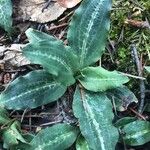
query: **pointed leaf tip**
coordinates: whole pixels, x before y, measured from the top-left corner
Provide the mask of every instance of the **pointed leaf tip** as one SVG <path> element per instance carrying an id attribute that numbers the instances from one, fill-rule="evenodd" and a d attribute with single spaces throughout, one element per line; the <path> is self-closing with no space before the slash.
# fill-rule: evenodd
<path id="1" fill-rule="evenodd" d="M 79 132 L 78 128 L 71 126 L 67 124 L 59 124 L 55 125 L 51 126 L 53 127 L 49 127 L 40 131 L 30 143 L 31 146 L 30 147 L 28 150 L 64 150 L 70 147 L 75 141 Z"/>
<path id="2" fill-rule="evenodd" d="M 126 83 L 130 80 L 124 75 L 123 75 L 116 71 L 108 71 L 101 67 L 88 67 L 84 69 L 81 72 L 81 76 L 79 76 L 79 79 L 78 79 L 83 86 L 88 90 L 96 92 L 101 91 L 105 91 L 109 89 L 112 89 L 117 87 L 122 86 L 122 84 Z"/>
<path id="3" fill-rule="evenodd" d="M 39 64 L 43 66 L 49 73 L 54 75 L 58 81 L 65 85 L 65 86 L 69 86 L 75 83 L 75 80 L 73 76 L 76 71 L 78 68 L 78 59 L 76 55 L 72 53 L 72 49 L 69 47 L 64 45 L 62 41 L 58 40 L 55 38 L 45 33 L 37 31 L 33 29 L 28 29 L 26 32 L 30 42 L 27 46 L 23 48 L 23 53 L 31 62 L 35 64 Z"/>
<path id="4" fill-rule="evenodd" d="M 80 67 L 81 69 L 94 63 L 99 60 L 105 49 L 105 45 L 108 33 L 110 26 L 110 20 L 109 16 L 111 8 L 112 1 L 110 0 L 83 0 L 83 1 L 79 7 L 75 12 L 71 21 L 68 33 L 68 42 L 69 44 L 73 49 L 75 53 L 79 58 Z"/>
<path id="5" fill-rule="evenodd" d="M 60 83 L 55 81 L 51 75 L 45 71 L 43 70 L 39 70 L 37 71 L 33 71 L 24 76 L 18 78 L 11 83 L 1 95 L 0 104 L 1 105 L 5 106 L 8 109 L 14 109 L 16 110 L 30 108 L 35 108 L 42 105 L 52 102 L 56 100 L 63 95 L 66 90 L 66 86 L 64 86 Z"/>
<path id="6" fill-rule="evenodd" d="M 128 124 L 126 124 L 122 130 L 123 133 L 126 133 L 123 135 L 123 139 L 124 141 L 127 145 L 136 146 L 142 145 L 150 141 L 150 122 L 148 121 L 137 120 L 137 121 L 132 122 Z"/>

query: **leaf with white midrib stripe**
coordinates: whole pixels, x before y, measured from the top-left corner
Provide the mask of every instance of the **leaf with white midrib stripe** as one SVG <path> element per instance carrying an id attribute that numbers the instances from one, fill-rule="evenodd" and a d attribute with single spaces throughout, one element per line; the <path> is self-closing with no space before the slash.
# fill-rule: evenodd
<path id="1" fill-rule="evenodd" d="M 73 50 L 68 46 L 64 46 L 63 42 L 52 37 L 51 36 L 41 32 L 33 30 L 34 29 L 28 29 L 26 32 L 27 37 L 28 37 L 30 42 L 27 46 L 23 48 L 23 53 L 31 62 L 35 64 L 39 64 L 43 66 L 48 72 L 56 76 L 56 79 L 63 84 L 67 86 L 72 85 L 75 81 L 74 77 L 73 76 L 79 67 L 78 66 L 78 59 L 76 55 L 71 52 Z"/>
<path id="2" fill-rule="evenodd" d="M 6 89 L 0 96 L 0 105 L 2 105 L 4 106 L 8 109 L 16 109 L 35 108 L 39 106 L 43 105 L 56 100 L 63 95 L 66 90 L 66 87 L 62 85 L 58 82 L 56 82 L 50 74 L 43 70 L 39 70 L 37 71 L 33 71 L 26 75 L 22 77 L 20 77 L 14 80 Z"/>
<path id="3" fill-rule="evenodd" d="M 43 32 L 41 32 L 37 30 L 30 28 L 26 31 L 26 33 L 28 37 L 29 42 L 36 45 L 37 43 L 38 42 L 46 40 L 47 41 L 56 41 L 56 39 L 52 36 Z"/>
<path id="4" fill-rule="evenodd" d="M 13 11 L 12 6 L 12 1 L 10 0 L 0 0 L 0 27 L 1 27 L 10 34 L 12 33 L 12 11 L 13 13 L 12 9 Z"/>
<path id="5" fill-rule="evenodd" d="M 99 67 L 88 67 L 81 70 L 81 74 L 82 75 L 78 76 L 78 79 L 83 86 L 88 90 L 96 92 L 101 91 L 105 91 L 109 89 L 111 89 L 122 86 L 122 84 L 123 84 L 129 81 L 128 77 L 125 76 L 116 71 L 110 71 L 103 69 L 105 68 Z"/>
<path id="6" fill-rule="evenodd" d="M 33 139 L 30 143 L 30 148 L 27 149 L 29 150 L 63 150 L 70 147 L 74 142 L 76 139 L 79 132 L 78 128 L 72 126 L 67 124 L 59 124 L 55 125 L 51 126 L 53 127 L 49 127 L 40 131 Z"/>
<path id="7" fill-rule="evenodd" d="M 82 68 L 96 62 L 101 56 L 104 51 L 105 47 L 106 40 L 110 24 L 109 16 L 109 12 L 111 8 L 111 0 L 84 0 L 81 4 L 81 6 L 76 10 L 74 15 L 70 24 L 70 27 L 68 33 L 68 40 L 69 44 L 73 49 L 75 53 L 79 56 L 80 60 L 80 67 Z"/>
<path id="8" fill-rule="evenodd" d="M 90 148 L 96 150 L 114 150 L 116 144 L 118 140 L 118 132 L 116 128 L 112 125 L 113 116 L 112 107 L 111 101 L 108 99 L 104 93 L 95 93 L 84 90 L 77 87 L 74 97 L 73 104 L 73 110 L 75 115 L 79 120 L 79 124 L 82 135 L 84 136 L 87 141 Z"/>
<path id="9" fill-rule="evenodd" d="M 136 146 L 142 145 L 150 141 L 150 122 L 141 120 L 137 120 L 132 122 L 131 122 L 123 126 L 121 130 L 123 131 L 121 132 L 125 134 L 122 135 L 123 140 L 127 145 Z"/>

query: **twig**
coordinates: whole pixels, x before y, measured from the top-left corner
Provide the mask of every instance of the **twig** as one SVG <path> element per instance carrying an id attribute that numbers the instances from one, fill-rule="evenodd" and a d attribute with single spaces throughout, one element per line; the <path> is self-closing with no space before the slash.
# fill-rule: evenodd
<path id="1" fill-rule="evenodd" d="M 67 13 L 67 15 L 66 15 L 57 22 L 59 22 L 63 21 L 69 17 L 69 16 L 73 15 L 74 11 L 69 12 L 71 13 Z"/>
<path id="2" fill-rule="evenodd" d="M 59 121 L 55 121 L 46 123 L 40 125 L 40 127 L 52 125 L 57 123 L 61 123 L 63 121 L 61 120 L 57 120 Z"/>
<path id="3" fill-rule="evenodd" d="M 132 44 L 131 46 L 131 50 L 133 55 L 132 55 L 134 60 L 135 60 L 136 65 L 138 73 L 139 76 L 142 77 L 142 65 L 139 59 L 137 51 L 135 44 Z M 145 86 L 144 81 L 140 79 L 140 95 L 141 99 L 140 100 L 140 104 L 138 110 L 139 113 L 142 114 L 144 106 L 145 92 Z"/>
<path id="4" fill-rule="evenodd" d="M 29 109 L 25 109 L 21 117 L 21 123 L 22 123 L 25 115 L 28 110 Z"/>
<path id="5" fill-rule="evenodd" d="M 146 120 L 146 118 L 138 112 L 131 108 L 128 108 L 139 117 L 144 120 Z"/>
<path id="6" fill-rule="evenodd" d="M 137 79 L 143 80 L 147 80 L 143 77 L 137 76 L 125 73 L 121 72 L 118 73 L 121 73 L 123 75 Z"/>
<path id="7" fill-rule="evenodd" d="M 11 73 L 22 72 L 26 70 L 24 69 L 20 70 L 22 69 L 19 69 L 15 70 L 3 70 L 4 73 Z"/>
<path id="8" fill-rule="evenodd" d="M 30 116 L 29 120 L 29 129 L 31 132 L 32 128 L 32 119 Z M 31 117 L 31 112 L 30 110 L 29 114 Z"/>
<path id="9" fill-rule="evenodd" d="M 68 23 L 64 23 L 59 25 L 58 26 L 50 27 L 51 28 L 47 30 L 49 31 L 63 27 L 68 25 Z"/>
<path id="10" fill-rule="evenodd" d="M 123 42 L 124 36 L 124 26 L 122 26 L 120 35 L 119 36 L 117 43 L 118 45 L 122 40 Z"/>
<path id="11" fill-rule="evenodd" d="M 43 116 L 37 115 L 24 115 L 24 118 L 43 118 Z M 22 115 L 13 115 L 10 117 L 15 118 L 19 118 L 17 119 L 22 118 Z"/>
<path id="12" fill-rule="evenodd" d="M 22 127 L 25 128 L 29 128 L 30 132 L 31 130 L 31 128 L 36 128 L 40 126 L 33 125 L 23 124 Z"/>

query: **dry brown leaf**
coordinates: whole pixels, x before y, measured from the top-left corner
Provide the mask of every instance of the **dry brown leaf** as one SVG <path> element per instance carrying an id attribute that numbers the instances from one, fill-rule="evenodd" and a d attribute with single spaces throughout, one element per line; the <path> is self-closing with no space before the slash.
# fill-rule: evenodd
<path id="1" fill-rule="evenodd" d="M 150 25 L 148 21 L 143 21 L 130 19 L 126 19 L 125 22 L 125 24 L 128 24 L 135 27 L 140 28 L 149 28 L 150 30 Z"/>
<path id="2" fill-rule="evenodd" d="M 57 0 L 58 3 L 63 7 L 67 8 L 71 8 L 75 6 L 82 1 L 80 0 Z"/>
<path id="3" fill-rule="evenodd" d="M 46 4 L 46 1 L 44 0 L 21 0 L 17 3 L 16 4 L 16 8 L 15 12 L 19 14 L 15 15 L 18 17 L 15 19 L 20 20 L 20 19 L 34 21 L 36 22 L 43 23 L 55 20 L 67 9 L 65 8 L 60 5 L 55 1 L 51 1 L 49 6 L 45 9 L 44 9 L 43 13 L 42 11 Z"/>
<path id="4" fill-rule="evenodd" d="M 3 63 L 7 62 L 7 63 L 11 64 L 11 66 L 19 67 L 25 65 L 30 64 L 30 63 L 23 55 L 22 57 L 21 48 L 25 46 L 24 44 L 12 44 L 10 47 L 0 46 L 0 56 L 3 56 L 3 58 L 0 62 L 0 63 L 4 62 Z"/>

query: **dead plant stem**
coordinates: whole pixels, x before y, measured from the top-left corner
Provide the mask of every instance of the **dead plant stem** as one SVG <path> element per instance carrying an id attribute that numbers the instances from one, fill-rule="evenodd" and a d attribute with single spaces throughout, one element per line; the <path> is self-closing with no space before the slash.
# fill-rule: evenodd
<path id="1" fill-rule="evenodd" d="M 143 77 L 142 74 L 142 69 L 143 71 L 142 67 L 142 64 L 140 60 L 139 59 L 137 50 L 135 44 L 132 44 L 131 46 L 131 50 L 134 58 L 132 58 L 136 61 L 135 62 L 137 68 L 138 76 Z M 144 106 L 145 92 L 145 85 L 143 80 L 141 78 L 140 80 L 140 102 L 138 110 L 139 113 L 142 114 Z"/>

